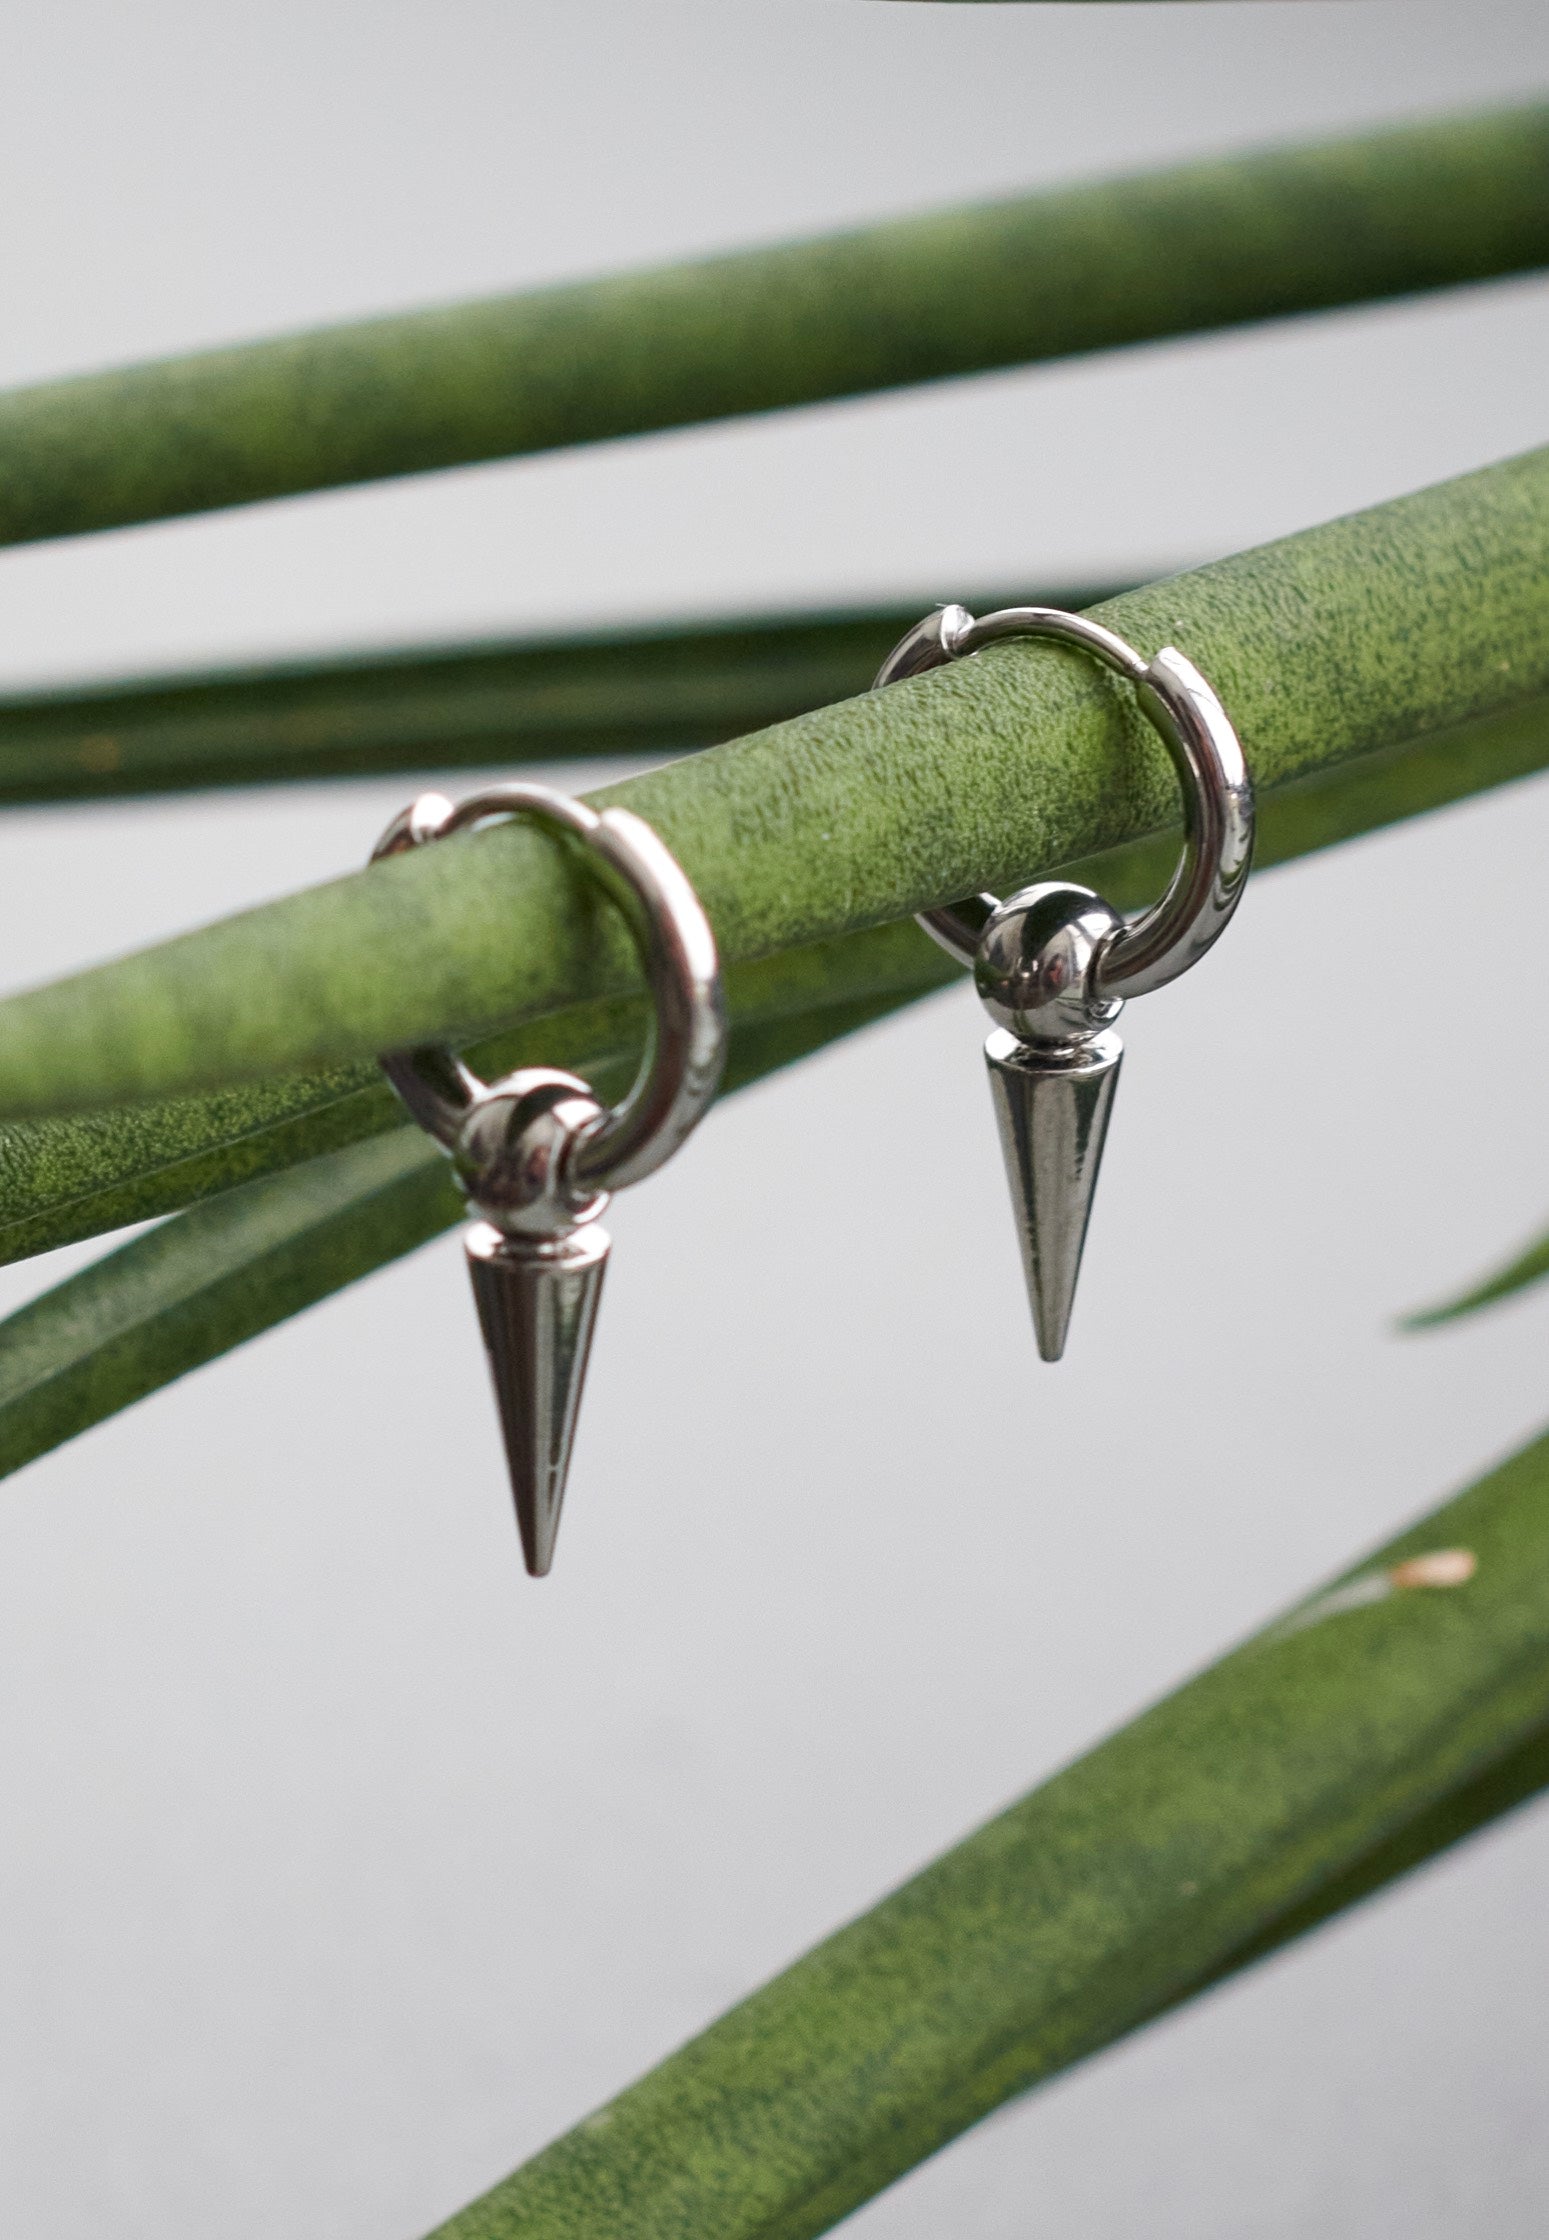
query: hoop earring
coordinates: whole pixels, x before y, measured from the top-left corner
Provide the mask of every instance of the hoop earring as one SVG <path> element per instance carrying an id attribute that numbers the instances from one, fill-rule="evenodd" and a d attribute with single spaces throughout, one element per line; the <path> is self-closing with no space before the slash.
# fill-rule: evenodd
<path id="1" fill-rule="evenodd" d="M 649 825 L 620 807 L 601 811 L 541 785 L 509 784 L 478 792 L 456 804 L 436 793 L 423 794 L 390 824 L 371 855 L 374 862 L 498 819 L 521 817 L 585 850 L 583 859 L 624 916 L 641 958 L 654 1003 L 654 1032 L 636 1080 L 622 1106 L 604 1108 L 583 1079 L 555 1068 L 528 1067 L 486 1084 L 445 1045 L 386 1052 L 378 1062 L 410 1114 L 447 1152 L 477 1220 L 465 1231 L 465 1249 L 498 1406 L 526 1566 L 535 1577 L 547 1574 L 552 1562 L 580 1398 L 611 1239 L 596 1223 L 612 1191 L 643 1180 L 673 1155 L 708 1109 L 719 1083 L 726 1051 L 726 1023 L 715 941 L 702 907 L 683 869 Z"/>
<path id="2" fill-rule="evenodd" d="M 1066 881 L 1036 883 L 1001 901 L 987 893 L 919 915 L 919 924 L 974 974 L 976 988 L 997 1028 L 984 1045 L 1040 1354 L 1048 1362 L 1063 1354 L 1089 1217 L 1122 1056 L 1122 1041 L 1111 1028 L 1126 999 L 1159 989 L 1197 963 L 1231 921 L 1246 882 L 1254 839 L 1254 798 L 1240 742 L 1212 686 L 1182 654 L 1168 646 L 1149 661 L 1117 635 L 1082 616 L 1051 608 L 1015 607 L 978 619 L 952 604 L 928 616 L 894 648 L 875 680 L 878 687 L 932 670 L 1009 637 L 1049 638 L 1089 654 L 1134 687 L 1142 709 L 1165 743 L 1184 787 L 1184 848 L 1162 900 L 1131 922 L 1092 891 Z"/>

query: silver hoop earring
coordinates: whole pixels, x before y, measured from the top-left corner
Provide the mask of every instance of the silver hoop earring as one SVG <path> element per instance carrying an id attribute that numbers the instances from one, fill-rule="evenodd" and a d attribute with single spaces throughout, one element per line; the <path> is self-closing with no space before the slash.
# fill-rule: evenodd
<path id="1" fill-rule="evenodd" d="M 1122 1056 L 1122 1042 L 1112 1028 L 1125 999 L 1161 988 L 1194 965 L 1220 936 L 1238 905 L 1248 873 L 1254 837 L 1254 798 L 1239 739 L 1210 684 L 1179 651 L 1166 647 L 1149 661 L 1109 630 L 1078 615 L 1041 607 L 1009 608 L 979 619 L 951 604 L 928 616 L 893 649 L 875 681 L 879 687 L 940 667 L 1006 638 L 1045 637 L 1085 652 L 1134 686 L 1141 708 L 1165 742 L 1184 787 L 1184 848 L 1163 899 L 1131 923 L 1091 890 L 1066 882 L 1035 883 L 1002 901 L 986 894 L 920 915 L 919 924 L 973 973 L 978 992 L 997 1028 L 984 1046 L 1040 1354 L 1052 1362 L 1063 1353 L 1095 1187 Z"/>
<path id="2" fill-rule="evenodd" d="M 373 862 L 500 818 L 521 817 L 584 849 L 584 861 L 626 919 L 642 960 L 654 1005 L 654 1033 L 634 1086 L 620 1107 L 604 1108 L 583 1079 L 558 1069 L 530 1066 L 487 1084 L 439 1044 L 383 1054 L 378 1062 L 410 1114 L 447 1152 L 477 1220 L 465 1231 L 465 1249 L 500 1415 L 522 1545 L 529 1573 L 541 1577 L 551 1569 L 580 1397 L 611 1239 L 596 1223 L 612 1192 L 654 1173 L 681 1145 L 713 1101 L 725 1058 L 726 1024 L 714 935 L 683 869 L 649 825 L 624 809 L 595 810 L 545 786 L 513 783 L 479 792 L 456 804 L 436 793 L 422 795 L 391 823 L 371 854 Z"/>

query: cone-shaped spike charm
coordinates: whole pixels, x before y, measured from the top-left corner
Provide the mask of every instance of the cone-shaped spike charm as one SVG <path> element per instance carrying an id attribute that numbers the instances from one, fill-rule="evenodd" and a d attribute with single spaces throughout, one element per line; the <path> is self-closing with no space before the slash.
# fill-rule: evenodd
<path id="1" fill-rule="evenodd" d="M 565 844 L 579 846 L 628 924 L 650 987 L 655 1017 L 647 1054 L 625 1102 L 606 1108 L 580 1077 L 551 1067 L 526 1067 L 486 1084 L 447 1046 L 432 1044 L 384 1052 L 378 1062 L 411 1115 L 447 1151 L 477 1222 L 465 1235 L 467 1259 L 491 1370 L 527 1570 L 543 1577 L 552 1564 L 577 1416 L 611 1241 L 595 1223 L 612 1191 L 654 1173 L 686 1139 L 715 1098 L 726 1055 L 727 1024 L 714 935 L 687 875 L 651 827 L 625 808 L 602 810 L 535 784 L 487 787 L 457 803 L 425 794 L 389 825 L 373 854 L 373 863 L 500 818 L 525 816 Z"/>
<path id="2" fill-rule="evenodd" d="M 608 1234 L 591 1224 L 549 1241 L 508 1235 L 481 1221 L 465 1232 L 466 1253 L 499 1412 L 526 1567 L 533 1576 L 547 1575 L 553 1559 L 581 1393 L 610 1244 Z"/>
<path id="3" fill-rule="evenodd" d="M 1040 1356 L 1056 1362 L 1063 1354 L 1098 1173 L 1122 1057 L 1121 1038 L 1108 1031 L 1065 1057 L 1019 1044 L 1011 1034 L 999 1030 L 988 1038 L 985 1052 Z"/>
<path id="4" fill-rule="evenodd" d="M 1050 1362 L 1061 1357 L 1122 1050 L 1110 1029 L 1125 1000 L 1166 986 L 1205 955 L 1229 923 L 1244 891 L 1255 837 L 1254 795 L 1240 740 L 1210 683 L 1178 649 L 1165 646 L 1150 658 L 1091 616 L 1028 604 L 976 618 L 954 605 L 930 614 L 895 646 L 876 677 L 877 688 L 968 658 L 1007 638 L 1045 639 L 1082 651 L 1133 688 L 1140 711 L 1160 735 L 1183 786 L 1183 854 L 1161 900 L 1129 921 L 1091 891 L 1063 881 L 1035 884 L 1002 901 L 983 893 L 941 903 L 918 915 L 918 923 L 957 960 L 972 966 L 979 995 L 1001 1033 L 986 1048 L 1041 1355 Z"/>
<path id="5" fill-rule="evenodd" d="M 1062 881 L 1031 886 L 994 907 L 984 927 L 975 957 L 975 986 L 1000 1031 L 990 1037 L 985 1049 L 1040 1355 L 1050 1363 L 1062 1357 L 1122 1051 L 1121 1039 L 1108 1029 L 1122 1005 L 1100 995 L 1095 968 L 1103 946 L 1123 925 L 1118 913 L 1089 890 Z"/>

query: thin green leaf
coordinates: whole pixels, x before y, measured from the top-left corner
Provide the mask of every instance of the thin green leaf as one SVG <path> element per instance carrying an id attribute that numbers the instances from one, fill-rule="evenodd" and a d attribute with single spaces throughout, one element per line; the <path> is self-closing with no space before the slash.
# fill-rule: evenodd
<path id="1" fill-rule="evenodd" d="M 743 962 L 882 922 L 1166 828 L 1176 814 L 1177 785 L 1166 755 L 1125 689 L 1068 650 L 1023 640 L 606 788 L 595 800 L 626 802 L 660 830 L 704 897 L 725 959 Z M 381 1048 L 441 1036 L 460 1040 L 638 983 L 627 939 L 593 884 L 559 846 L 518 823 L 425 848 L 0 1005 L 0 1109 L 9 1114 L 133 1101 L 362 1058 Z M 1549 693 L 1549 448 L 1107 602 L 1100 616 L 1143 648 L 1174 641 L 1209 674 L 1237 723 L 1262 790 Z"/>
<path id="2" fill-rule="evenodd" d="M 1549 1440 L 1542 1439 L 1364 1563 L 1340 1588 L 1303 1605 L 1034 1792 L 801 1960 L 438 2231 L 439 2240 L 571 2240 L 608 2231 L 650 2240 L 713 2232 L 719 2240 L 811 2240 L 1002 2102 L 1093 2053 L 1522 1799 L 1549 1772 Z"/>
<path id="3" fill-rule="evenodd" d="M 1405 1317 L 1400 1327 L 1413 1331 L 1434 1327 L 1454 1321 L 1511 1296 L 1549 1277 L 1549 1233 L 1532 1242 L 1522 1253 L 1459 1296 Z"/>
<path id="4" fill-rule="evenodd" d="M 1549 260 L 1549 109 L 1539 105 L 1441 120 L 1028 196 L 660 270 L 385 318 L 36 387 L 0 398 L 0 543 L 28 541 L 789 406 L 1488 278 Z"/>
<path id="5" fill-rule="evenodd" d="M 925 595 L 908 603 L 864 610 L 661 625 L 648 630 L 412 648 L 393 652 L 28 692 L 0 698 L 0 803 L 118 796 L 166 790 L 485 764 L 622 756 L 637 760 L 686 751 L 865 691 L 890 646 L 931 604 Z M 1113 593 L 1093 586 L 1034 593 L 1026 585 L 982 597 L 984 610 L 1033 596 L 1064 607 L 1081 607 Z"/>

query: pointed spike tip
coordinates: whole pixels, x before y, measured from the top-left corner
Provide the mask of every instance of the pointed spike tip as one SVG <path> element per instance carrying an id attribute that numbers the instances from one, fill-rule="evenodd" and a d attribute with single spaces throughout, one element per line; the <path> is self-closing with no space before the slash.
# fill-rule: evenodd
<path id="1" fill-rule="evenodd" d="M 999 1030 L 986 1041 L 985 1055 L 1016 1219 L 1026 1281 L 1040 1357 L 1049 1362 L 1059 1361 L 1064 1351 L 1089 1219 L 1122 1056 L 1120 1036 L 1105 1031 L 1071 1054 L 1044 1053 Z"/>
<path id="2" fill-rule="evenodd" d="M 599 1226 L 585 1225 L 556 1240 L 537 1242 L 509 1236 L 481 1221 L 465 1232 L 466 1254 L 498 1408 L 525 1562 L 531 1576 L 545 1577 L 551 1568 L 562 1510 L 573 1439 L 610 1242 Z"/>

